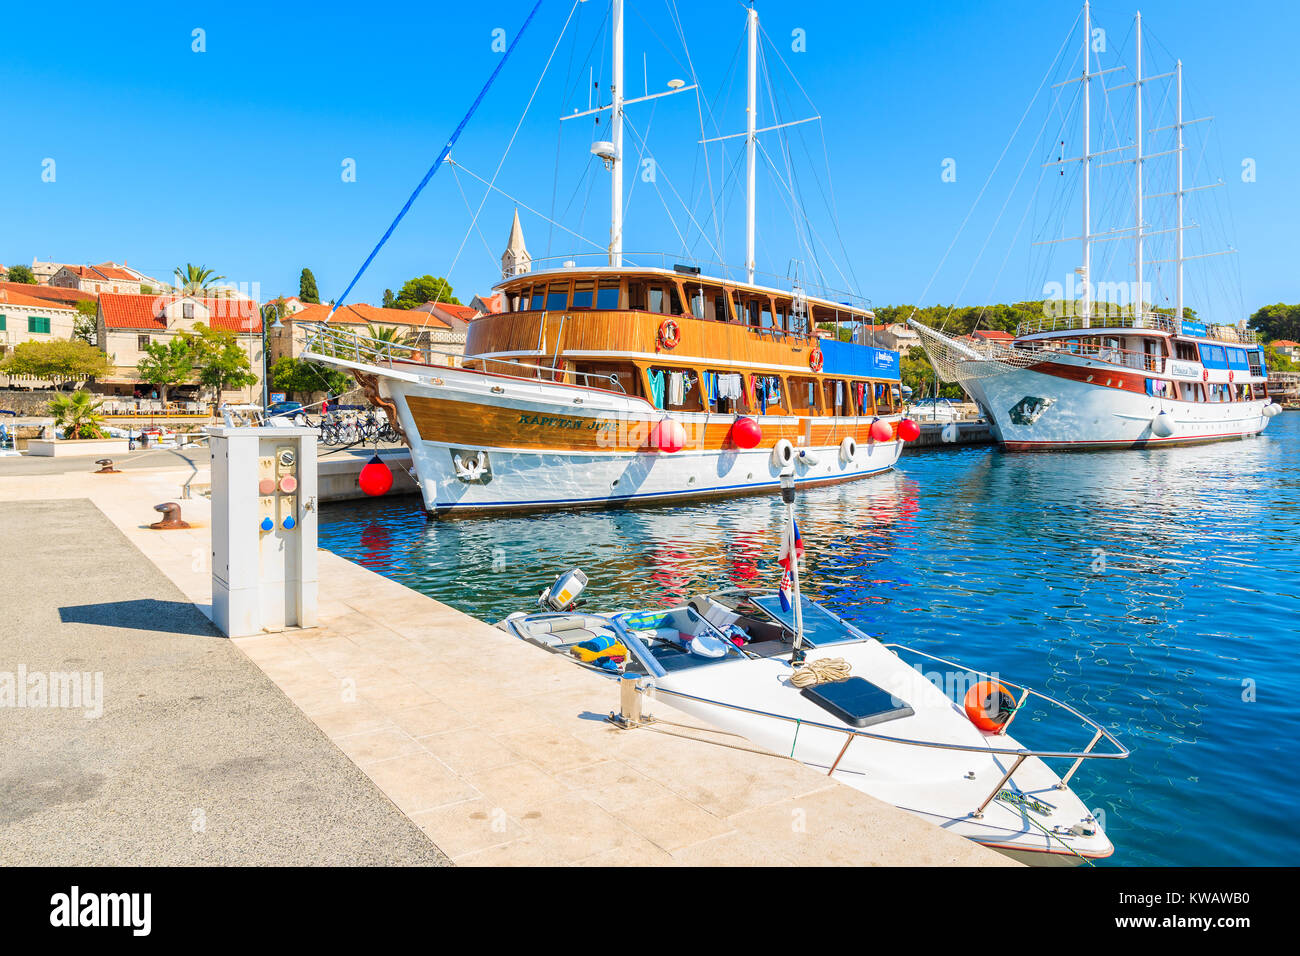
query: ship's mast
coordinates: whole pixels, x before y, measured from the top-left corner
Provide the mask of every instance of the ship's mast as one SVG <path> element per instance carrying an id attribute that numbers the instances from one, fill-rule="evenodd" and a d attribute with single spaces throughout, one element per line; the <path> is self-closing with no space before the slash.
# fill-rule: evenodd
<path id="1" fill-rule="evenodd" d="M 1091 24 L 1090 3 L 1085 0 L 1083 21 L 1084 29 L 1084 57 L 1082 109 L 1083 124 L 1082 173 L 1082 276 L 1083 281 L 1082 298 L 1082 318 L 1084 327 L 1090 327 L 1091 309 L 1091 261 L 1090 198 L 1091 148 L 1090 121 L 1090 68 Z"/>
<path id="2" fill-rule="evenodd" d="M 747 176 L 746 209 L 746 270 L 748 283 L 753 284 L 755 276 L 756 191 L 757 97 L 757 58 L 758 14 L 751 0 L 747 15 L 748 65 L 747 82 L 747 121 L 746 144 Z"/>
<path id="3" fill-rule="evenodd" d="M 1182 64 L 1178 59 L 1175 70 L 1176 78 L 1176 138 L 1177 160 L 1176 195 L 1176 321 L 1180 329 L 1183 317 L 1184 299 L 1184 206 L 1183 117 Z"/>
<path id="4" fill-rule="evenodd" d="M 1133 313 L 1136 324 L 1144 306 L 1143 285 L 1143 124 L 1142 15 L 1138 11 L 1135 20 L 1136 44 L 1135 85 L 1135 177 L 1136 181 L 1135 198 L 1135 253 L 1136 283 L 1133 300 Z"/>
<path id="5" fill-rule="evenodd" d="M 623 0 L 612 0 L 612 73 L 611 129 L 613 148 L 611 172 L 611 212 L 609 265 L 616 268 L 622 266 L 623 234 L 623 155 L 624 69 Z"/>

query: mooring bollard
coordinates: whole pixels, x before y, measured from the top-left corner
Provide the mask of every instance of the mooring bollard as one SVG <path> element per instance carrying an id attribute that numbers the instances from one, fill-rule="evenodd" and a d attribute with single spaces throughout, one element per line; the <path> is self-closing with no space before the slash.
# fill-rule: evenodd
<path id="1" fill-rule="evenodd" d="M 100 459 L 95 462 L 101 466 L 94 474 L 114 474 L 121 472 L 113 467 L 114 463 L 112 459 Z"/>
<path id="2" fill-rule="evenodd" d="M 166 502 L 154 506 L 155 511 L 160 512 L 163 516 L 162 520 L 148 525 L 152 529 L 159 530 L 186 529 L 192 527 L 186 522 L 181 519 L 181 512 L 180 505 L 175 502 Z"/>
<path id="3" fill-rule="evenodd" d="M 642 719 L 642 705 L 641 696 L 638 690 L 638 679 L 636 675 L 624 674 L 620 681 L 620 720 L 623 726 L 628 728 L 638 726 Z"/>

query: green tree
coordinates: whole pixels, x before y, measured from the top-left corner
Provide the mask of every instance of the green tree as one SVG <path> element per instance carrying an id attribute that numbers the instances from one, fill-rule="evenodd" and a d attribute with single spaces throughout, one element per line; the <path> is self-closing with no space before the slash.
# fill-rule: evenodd
<path id="1" fill-rule="evenodd" d="M 320 300 L 316 281 L 314 275 L 310 269 L 304 267 L 301 273 L 298 299 L 305 304 L 319 304 Z"/>
<path id="2" fill-rule="evenodd" d="M 318 363 L 296 359 L 289 356 L 281 356 L 272 366 L 270 372 L 272 388 L 305 397 L 312 392 L 323 391 L 330 395 L 337 395 L 349 391 L 353 384 L 351 377 L 340 369 Z"/>
<path id="3" fill-rule="evenodd" d="M 454 297 L 451 284 L 444 278 L 425 275 L 407 281 L 398 292 L 392 307 L 400 309 L 412 309 L 426 302 L 439 302 L 461 305 L 458 299 Z"/>
<path id="4" fill-rule="evenodd" d="M 97 413 L 104 403 L 86 391 L 80 390 L 68 395 L 57 396 L 47 404 L 53 417 L 55 426 L 63 429 L 64 438 L 76 440 L 87 439 L 102 439 L 110 436 L 100 427 L 103 417 Z"/>
<path id="5" fill-rule="evenodd" d="M 1295 371 L 1300 369 L 1300 365 L 1287 357 L 1280 354 L 1274 346 L 1265 344 L 1264 348 L 1266 368 L 1271 371 Z"/>
<path id="6" fill-rule="evenodd" d="M 96 301 L 78 301 L 76 305 L 77 316 L 74 320 L 73 340 L 83 341 L 93 346 L 98 345 L 98 309 Z"/>
<path id="7" fill-rule="evenodd" d="M 222 391 L 242 388 L 256 383 L 258 379 L 252 370 L 249 356 L 233 332 L 211 328 L 201 323 L 196 323 L 191 333 L 185 335 L 194 354 L 194 366 L 201 384 L 214 390 L 214 400 L 220 401 Z"/>
<path id="8" fill-rule="evenodd" d="M 382 303 L 382 308 L 395 308 L 395 298 L 391 289 L 385 289 L 383 294 Z"/>
<path id="9" fill-rule="evenodd" d="M 187 263 L 184 268 L 178 267 L 174 270 L 180 291 L 184 294 L 194 295 L 202 292 L 217 282 L 223 281 L 226 277 L 213 274 L 214 270 L 205 267 Z"/>
<path id="10" fill-rule="evenodd" d="M 79 340 L 66 341 L 55 340 L 51 341 L 29 341 L 18 344 L 11 355 L 0 364 L 0 369 L 7 375 L 19 376 L 26 375 L 52 380 L 59 387 L 68 382 L 83 381 L 106 373 L 108 366 L 107 356 L 97 348 Z"/>
<path id="11" fill-rule="evenodd" d="M 137 367 L 141 380 L 159 388 L 161 399 L 166 402 L 169 388 L 190 379 L 194 372 L 196 356 L 195 349 L 189 337 L 177 334 L 166 341 L 151 342 L 145 349 L 145 357 L 138 362 Z"/>
<path id="12" fill-rule="evenodd" d="M 31 268 L 25 265 L 15 265 L 8 268 L 7 275 L 7 281 L 16 283 L 29 284 L 36 284 L 36 280 Z"/>
<path id="13" fill-rule="evenodd" d="M 1248 323 L 1249 327 L 1258 331 L 1265 341 L 1282 340 L 1300 341 L 1300 305 L 1291 305 L 1279 303 L 1262 307 L 1251 316 Z"/>

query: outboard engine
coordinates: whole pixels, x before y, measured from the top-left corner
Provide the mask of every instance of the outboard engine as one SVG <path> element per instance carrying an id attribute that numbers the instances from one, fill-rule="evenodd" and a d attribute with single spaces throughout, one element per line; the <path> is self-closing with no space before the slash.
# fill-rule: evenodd
<path id="1" fill-rule="evenodd" d="M 551 585 L 540 593 L 538 601 L 539 606 L 558 612 L 570 611 L 577 606 L 577 599 L 587 584 L 588 578 L 581 569 L 572 568 L 561 573 Z"/>

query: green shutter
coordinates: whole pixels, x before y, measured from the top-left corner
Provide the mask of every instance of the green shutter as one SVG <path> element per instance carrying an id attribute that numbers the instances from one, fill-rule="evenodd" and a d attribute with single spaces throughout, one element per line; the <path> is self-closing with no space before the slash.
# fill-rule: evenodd
<path id="1" fill-rule="evenodd" d="M 37 333 L 48 334 L 50 331 L 50 317 L 40 317 L 28 316 L 28 333 Z"/>
<path id="2" fill-rule="evenodd" d="M 6 317 L 2 314 L 0 314 L 0 331 L 6 331 Z"/>

